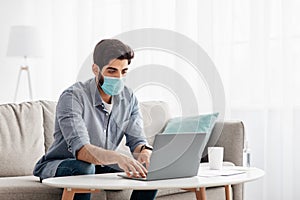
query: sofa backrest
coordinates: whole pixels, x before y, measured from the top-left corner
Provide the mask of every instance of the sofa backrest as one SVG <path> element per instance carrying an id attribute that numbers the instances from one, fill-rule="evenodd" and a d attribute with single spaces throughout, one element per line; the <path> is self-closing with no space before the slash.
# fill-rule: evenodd
<path id="1" fill-rule="evenodd" d="M 0 159 L 1 157 L 0 166 L 0 177 L 6 176 L 10 176 L 31 175 L 34 166 L 36 162 L 45 152 L 45 136 L 43 133 L 53 131 L 52 124 L 48 123 L 51 120 L 47 109 L 48 105 L 47 101 L 42 102 L 38 101 L 33 102 L 27 102 L 19 104 L 8 104 L 0 105 Z M 50 101 L 49 104 L 53 105 Z M 53 113 L 51 106 L 51 112 Z"/>
<path id="2" fill-rule="evenodd" d="M 44 134 L 44 144 L 45 152 L 46 152 L 52 143 L 54 139 L 53 136 L 54 130 L 54 126 L 56 107 L 56 102 L 50 101 L 39 101 L 40 105 L 41 103 L 43 113 L 43 117 L 44 121 L 43 120 Z"/>
<path id="3" fill-rule="evenodd" d="M 0 165 L 0 177 L 9 176 L 31 175 L 34 166 L 38 159 L 46 152 L 53 141 L 53 136 L 56 102 L 50 101 L 37 101 L 33 102 L 27 102 L 19 104 L 8 104 L 0 105 L 0 156 L 1 160 Z M 242 165 L 242 153 L 244 141 L 244 126 L 239 120 L 234 122 L 225 122 L 220 136 L 215 146 L 223 146 L 225 149 L 224 156 L 224 160 L 232 162 L 237 165 Z M 159 101 L 150 101 L 148 102 L 141 102 L 140 105 L 144 123 L 144 130 L 150 144 L 153 144 L 154 135 L 162 131 L 166 123 L 171 117 L 167 103 Z M 211 136 L 217 134 L 216 129 L 224 124 L 217 122 Z M 120 150 L 129 152 L 127 147 L 122 146 Z M 207 158 L 203 158 L 203 161 L 207 161 Z M 213 144 L 208 143 L 208 146 Z"/>
<path id="4" fill-rule="evenodd" d="M 140 105 L 140 109 L 143 117 L 144 131 L 148 141 L 152 146 L 153 144 L 154 138 L 156 134 L 162 132 L 167 122 L 171 117 L 169 107 L 167 103 L 162 101 L 148 101 L 146 102 L 141 102 Z"/>

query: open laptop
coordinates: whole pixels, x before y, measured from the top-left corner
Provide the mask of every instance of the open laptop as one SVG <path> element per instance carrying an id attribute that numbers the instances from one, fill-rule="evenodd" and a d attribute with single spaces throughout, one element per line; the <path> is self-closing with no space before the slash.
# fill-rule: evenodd
<path id="1" fill-rule="evenodd" d="M 148 171 L 147 177 L 143 178 L 129 177 L 125 174 L 119 174 L 120 177 L 138 180 L 156 180 L 176 178 L 189 177 L 197 175 L 203 150 L 202 145 L 205 145 L 205 133 L 179 133 L 171 134 L 159 134 L 155 135 L 153 150 L 150 160 L 150 165 Z"/>

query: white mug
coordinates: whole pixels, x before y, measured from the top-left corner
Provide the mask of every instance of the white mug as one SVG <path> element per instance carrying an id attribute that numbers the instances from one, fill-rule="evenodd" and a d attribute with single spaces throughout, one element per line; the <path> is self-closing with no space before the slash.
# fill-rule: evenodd
<path id="1" fill-rule="evenodd" d="M 217 170 L 221 169 L 223 164 L 223 156 L 224 148 L 222 147 L 208 147 L 208 157 L 209 165 L 210 169 Z"/>

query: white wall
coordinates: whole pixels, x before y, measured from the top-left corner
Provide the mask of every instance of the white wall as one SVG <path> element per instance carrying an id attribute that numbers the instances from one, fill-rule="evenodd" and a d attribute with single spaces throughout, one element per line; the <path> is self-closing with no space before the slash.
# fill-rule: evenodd
<path id="1" fill-rule="evenodd" d="M 79 1 L 75 3 L 71 0 L 66 0 L 62 1 L 56 0 L 0 0 L 0 58 L 0 103 L 8 103 L 13 101 L 20 66 L 24 63 L 22 57 L 8 57 L 6 56 L 10 27 L 16 25 L 32 25 L 37 27 L 42 36 L 42 46 L 44 50 L 42 58 L 29 58 L 28 63 L 30 70 L 32 82 L 34 100 L 44 99 L 53 100 L 57 100 L 61 92 L 66 88 L 75 82 L 80 66 L 83 61 L 91 51 L 93 46 L 91 34 L 85 27 L 88 26 L 90 16 L 84 15 L 85 16 L 78 15 L 77 7 L 91 9 L 89 1 Z M 17 102 L 20 102 L 29 100 L 29 96 L 27 80 L 27 76 L 23 73 L 21 79 L 17 98 Z M 77 26 L 78 22 L 81 27 Z M 79 37 L 84 39 L 78 40 Z"/>
<path id="2" fill-rule="evenodd" d="M 39 8 L 40 1 L 33 1 L 25 0 L 27 1 L 13 0 L 9 1 L 1 0 L 0 3 L 0 30 L 0 44 L 1 42 L 0 51 L 0 77 L 1 81 L 0 88 L 0 102 L 3 103 L 12 102 L 13 100 L 20 65 L 24 63 L 22 58 L 8 57 L 6 56 L 10 27 L 14 25 L 31 25 L 38 26 L 43 37 L 43 46 L 45 50 L 43 58 L 33 59 L 27 59 L 30 67 L 35 99 L 41 98 L 46 99 L 51 99 L 53 95 L 52 92 L 52 86 L 48 83 L 52 82 L 52 53 L 51 48 L 46 48 L 51 46 L 52 32 L 52 25 L 51 10 L 47 9 L 51 1 L 44 1 L 45 6 Z M 19 89 L 20 94 L 18 96 L 17 100 L 22 101 L 30 98 L 29 97 L 26 77 L 24 72 Z"/>
<path id="3" fill-rule="evenodd" d="M 182 1 L 149 1 L 143 2 L 139 1 L 101 0 L 103 1 L 83 0 L 66 0 L 62 1 L 58 0 L 15 0 L 7 1 L 1 0 L 0 14 L 1 20 L 1 36 L 0 59 L 1 65 L 0 69 L 1 85 L 0 103 L 5 103 L 12 102 L 15 90 L 19 67 L 23 62 L 22 58 L 12 58 L 6 56 L 6 52 L 10 26 L 17 25 L 33 25 L 39 28 L 43 38 L 44 56 L 40 58 L 33 58 L 28 60 L 31 72 L 34 100 L 42 99 L 57 100 L 61 92 L 76 81 L 77 76 L 84 61 L 91 52 L 98 41 L 104 38 L 110 38 L 127 31 L 142 28 L 157 28 L 173 30 L 185 35 L 195 41 L 199 39 L 200 43 L 204 49 L 212 49 L 211 44 L 207 38 L 212 37 L 210 24 L 208 23 L 210 16 L 205 8 L 211 4 L 203 3 L 198 7 L 193 6 L 193 4 L 187 4 Z M 175 66 L 181 70 L 185 68 L 184 64 L 178 62 L 169 56 L 168 58 L 159 52 L 137 52 L 136 57 L 133 61 L 131 66 L 156 63 L 168 66 Z M 17 102 L 29 100 L 27 81 L 26 76 L 22 76 Z M 198 32 L 194 27 L 186 23 L 187 20 L 191 23 L 197 24 L 197 19 L 193 16 L 203 16 L 207 20 L 200 23 L 208 27 Z M 202 100 L 201 107 L 202 111 L 207 111 L 210 104 L 209 93 L 205 90 L 201 95 Z M 180 9 L 189 10 L 190 15 L 186 16 Z M 142 91 L 142 96 L 150 92 L 146 89 Z M 175 114 L 181 114 L 178 107 Z M 89 71 L 91 66 L 86 66 Z M 168 8 L 168 14 L 166 14 L 166 8 Z M 155 19 L 152 17 L 155 12 Z M 175 61 L 178 65 L 173 65 Z M 198 10 L 202 12 L 197 13 Z M 188 18 L 183 19 L 184 16 Z"/>

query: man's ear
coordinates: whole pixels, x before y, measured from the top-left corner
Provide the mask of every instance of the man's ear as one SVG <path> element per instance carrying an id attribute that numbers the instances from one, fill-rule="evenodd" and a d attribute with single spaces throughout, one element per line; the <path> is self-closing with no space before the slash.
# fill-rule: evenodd
<path id="1" fill-rule="evenodd" d="M 95 76 L 98 76 L 99 72 L 99 68 L 98 65 L 94 64 L 92 66 L 92 70 Z"/>

